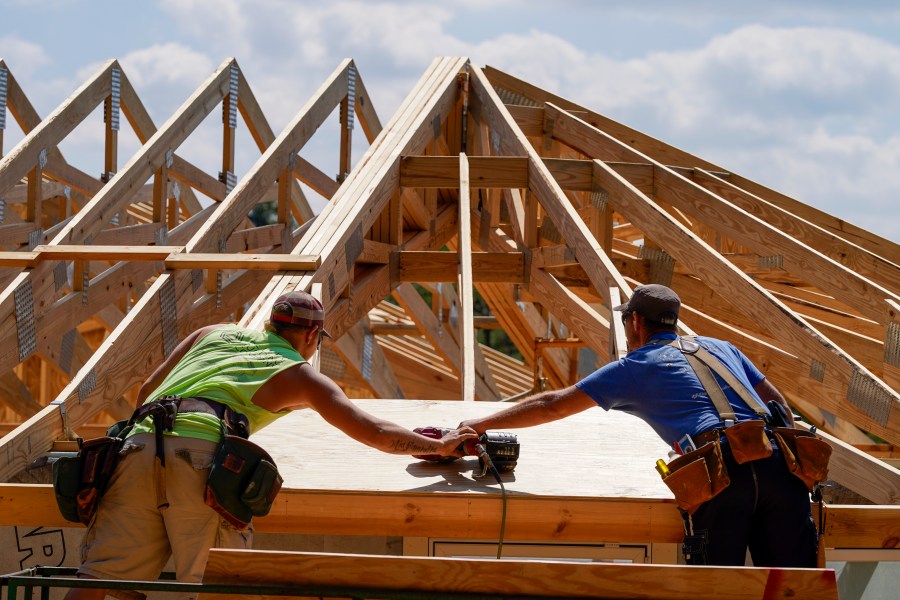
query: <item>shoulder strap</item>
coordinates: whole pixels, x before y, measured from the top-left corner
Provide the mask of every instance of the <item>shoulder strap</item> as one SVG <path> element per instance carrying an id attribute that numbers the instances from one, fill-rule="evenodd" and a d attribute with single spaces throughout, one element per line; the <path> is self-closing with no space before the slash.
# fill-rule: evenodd
<path id="1" fill-rule="evenodd" d="M 713 371 L 721 377 L 737 394 L 746 405 L 758 415 L 764 417 L 769 415 L 768 411 L 749 391 L 722 362 L 693 339 L 680 337 L 669 344 L 681 351 L 698 377 L 705 390 L 713 402 L 723 421 L 729 420 L 733 421 L 737 420 L 733 408 L 728 401 L 721 387 L 712 375 Z"/>

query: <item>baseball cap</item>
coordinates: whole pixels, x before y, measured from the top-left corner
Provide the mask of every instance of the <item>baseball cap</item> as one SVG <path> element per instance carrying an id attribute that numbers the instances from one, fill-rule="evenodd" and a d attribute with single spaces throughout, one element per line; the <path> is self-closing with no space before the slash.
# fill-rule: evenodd
<path id="1" fill-rule="evenodd" d="M 319 326 L 322 334 L 327 337 L 332 337 L 324 328 L 325 311 L 323 306 L 318 299 L 304 291 L 292 291 L 278 297 L 272 307 L 270 320 L 274 322 L 287 323 L 302 327 L 310 327 Z"/>
<path id="2" fill-rule="evenodd" d="M 649 320 L 666 325 L 673 325 L 677 323 L 680 304 L 680 298 L 673 290 L 665 286 L 657 284 L 649 284 L 636 287 L 628 302 L 614 307 L 613 311 L 637 312 Z"/>

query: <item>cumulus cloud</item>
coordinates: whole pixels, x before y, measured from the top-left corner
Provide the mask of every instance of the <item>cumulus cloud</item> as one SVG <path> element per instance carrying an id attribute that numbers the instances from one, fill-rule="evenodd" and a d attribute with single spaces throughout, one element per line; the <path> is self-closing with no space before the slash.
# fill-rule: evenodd
<path id="1" fill-rule="evenodd" d="M 20 77 L 29 76 L 38 68 L 49 63 L 50 60 L 44 47 L 38 44 L 24 40 L 14 35 L 0 36 L 0 48 L 2 52 L 1 58 L 5 60 L 10 68 L 15 70 L 16 75 Z"/>

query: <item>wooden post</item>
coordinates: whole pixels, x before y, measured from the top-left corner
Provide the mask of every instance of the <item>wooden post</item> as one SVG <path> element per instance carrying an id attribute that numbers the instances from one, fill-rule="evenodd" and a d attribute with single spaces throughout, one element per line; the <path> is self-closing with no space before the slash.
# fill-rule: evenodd
<path id="1" fill-rule="evenodd" d="M 474 347 L 475 343 L 473 312 L 473 297 L 471 241 L 469 170 L 468 160 L 464 152 L 460 155 L 459 192 L 459 221 L 460 225 L 458 251 L 459 263 L 458 292 L 460 300 L 461 347 L 462 351 L 461 376 L 463 400 L 474 401 L 475 393 L 475 370 Z"/>

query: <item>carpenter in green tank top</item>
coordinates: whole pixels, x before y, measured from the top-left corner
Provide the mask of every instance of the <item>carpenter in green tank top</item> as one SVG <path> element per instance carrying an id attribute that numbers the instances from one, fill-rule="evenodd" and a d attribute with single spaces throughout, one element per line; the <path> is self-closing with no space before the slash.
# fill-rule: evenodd
<path id="1" fill-rule="evenodd" d="M 248 418 L 251 432 L 255 432 L 290 411 L 274 413 L 254 405 L 252 399 L 257 390 L 273 376 L 285 369 L 306 362 L 302 356 L 283 338 L 272 332 L 250 330 L 234 325 L 225 325 L 208 333 L 197 342 L 173 368 L 157 389 L 148 396 L 148 402 L 165 395 L 206 398 L 226 405 Z M 221 438 L 219 420 L 206 413 L 183 413 L 177 415 L 172 435 L 176 435 L 217 441 Z M 136 426 L 131 434 L 153 431 L 152 420 L 146 419 Z"/>

